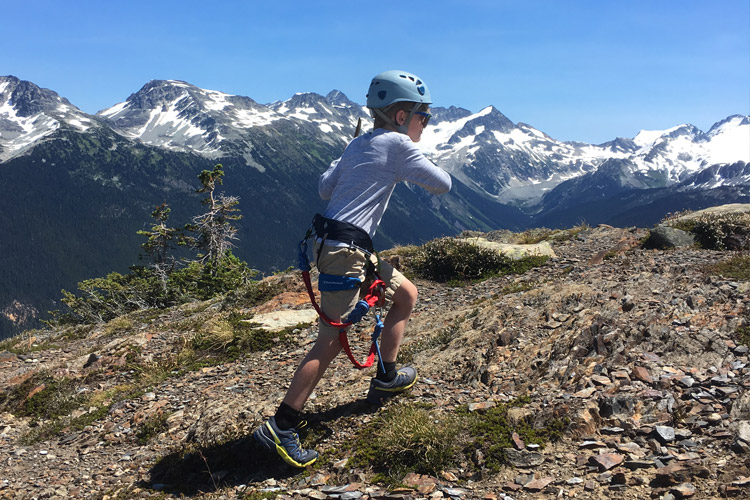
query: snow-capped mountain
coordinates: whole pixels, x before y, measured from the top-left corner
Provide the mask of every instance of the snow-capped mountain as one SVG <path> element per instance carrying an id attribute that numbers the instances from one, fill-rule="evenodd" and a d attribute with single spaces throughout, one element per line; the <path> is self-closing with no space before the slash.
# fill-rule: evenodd
<path id="1" fill-rule="evenodd" d="M 278 101 L 270 104 L 269 108 L 285 116 L 292 117 L 306 122 L 313 123 L 320 129 L 321 133 L 328 136 L 332 135 L 339 141 L 345 143 L 349 141 L 356 130 L 357 122 L 361 119 L 364 127 L 370 117 L 366 107 L 352 102 L 341 91 L 333 90 L 326 97 L 313 93 L 299 93 L 285 101 Z"/>
<path id="2" fill-rule="evenodd" d="M 180 151 L 191 151 L 210 158 L 225 156 L 221 146 L 243 140 L 243 129 L 267 126 L 284 117 L 248 97 L 232 95 L 217 91 L 201 89 L 185 82 L 173 80 L 163 81 L 156 80 L 150 82 L 123 102 L 97 113 L 99 117 L 105 119 L 116 131 L 129 138 L 136 139 L 145 144 Z"/>
<path id="3" fill-rule="evenodd" d="M 521 204 L 538 201 L 542 194 L 565 180 L 579 176 L 591 171 L 607 158 L 623 154 L 609 147 L 556 141 L 542 132 L 524 123 L 514 124 L 494 107 L 490 106 L 475 114 L 467 114 L 455 120 L 441 120 L 439 112 L 434 125 L 425 130 L 420 146 L 440 165 L 475 189 L 483 191 L 499 202 Z"/>
<path id="4" fill-rule="evenodd" d="M 96 125 L 96 121 L 91 117 L 51 90 L 41 88 L 30 82 L 20 80 L 13 76 L 0 76 L 0 162 L 19 154 L 62 127 L 68 127 L 83 132 Z"/>
<path id="5" fill-rule="evenodd" d="M 735 115 L 715 124 L 706 134 L 691 125 L 683 125 L 663 131 L 642 131 L 633 139 L 619 139 L 599 145 L 558 141 L 526 124 L 514 124 L 491 106 L 476 114 L 466 115 L 454 121 L 436 121 L 435 126 L 425 131 L 421 145 L 436 162 L 445 167 L 455 176 L 505 203 L 530 204 L 538 203 L 545 194 L 565 181 L 593 173 L 609 160 L 628 160 L 629 174 L 623 172 L 622 184 L 635 188 L 665 187 L 683 182 L 689 177 L 711 166 L 736 162 L 750 162 L 750 117 Z M 717 182 L 714 186 L 741 183 L 741 178 L 733 178 L 729 183 Z M 650 183 L 639 182 L 638 177 L 652 179 Z"/>
<path id="6" fill-rule="evenodd" d="M 543 210 L 544 197 L 568 181 L 594 175 L 602 166 L 611 176 L 613 165 L 617 165 L 619 184 L 622 188 L 644 189 L 680 185 L 684 188 L 743 184 L 747 181 L 743 175 L 725 176 L 727 170 L 712 169 L 719 178 L 694 177 L 710 167 L 750 162 L 750 116 L 734 115 L 717 123 L 706 133 L 687 123 L 662 131 L 641 131 L 633 139 L 619 138 L 600 145 L 559 141 L 527 124 L 513 122 L 491 105 L 476 113 L 456 107 L 433 109 L 434 116 L 418 144 L 430 158 L 475 192 L 500 203 L 518 206 L 532 214 Z M 93 116 L 85 114 L 53 92 L 12 77 L 1 77 L 0 82 L 0 149 L 0 160 L 8 160 L 64 125 L 83 132 L 93 125 L 105 124 L 124 137 L 148 145 L 175 151 L 191 152 L 210 159 L 242 158 L 245 163 L 264 173 L 270 154 L 268 137 L 290 141 L 308 141 L 341 150 L 351 138 L 360 119 L 365 132 L 372 125 L 367 109 L 335 90 L 324 96 L 312 93 L 299 93 L 287 100 L 262 105 L 250 98 L 200 88 L 185 82 L 173 80 L 153 80 L 120 103 Z"/>
<path id="7" fill-rule="evenodd" d="M 641 131 L 634 139 L 620 138 L 600 145 L 558 141 L 529 125 L 522 123 L 514 123 L 491 105 L 477 113 L 459 108 L 434 108 L 431 123 L 424 131 L 419 147 L 434 161 L 468 186 L 500 203 L 514 204 L 536 212 L 544 195 L 566 181 L 595 173 L 597 169 L 610 160 L 621 160 L 615 164 L 628 166 L 620 174 L 622 186 L 639 189 L 679 185 L 708 167 L 737 162 L 750 162 L 750 117 L 735 115 L 715 124 L 706 134 L 691 125 L 682 125 L 663 131 Z M 336 132 L 342 142 L 348 140 L 347 132 L 354 128 L 357 118 L 370 125 L 366 109 L 346 99 L 341 107 L 331 105 L 331 95 L 324 97 L 314 94 L 298 94 L 289 100 L 271 105 L 278 113 L 316 123 L 324 133 Z M 717 179 L 713 187 L 744 183 L 742 176 Z"/>

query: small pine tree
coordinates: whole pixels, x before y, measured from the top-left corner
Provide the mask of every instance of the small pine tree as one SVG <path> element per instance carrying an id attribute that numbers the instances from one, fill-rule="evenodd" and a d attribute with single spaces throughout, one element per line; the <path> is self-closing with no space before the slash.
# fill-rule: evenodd
<path id="1" fill-rule="evenodd" d="M 147 241 L 141 245 L 144 250 L 152 259 L 155 264 L 163 264 L 169 260 L 173 260 L 168 253 L 172 246 L 172 240 L 179 240 L 181 233 L 180 229 L 168 227 L 167 223 L 171 210 L 166 203 L 163 203 L 156 207 L 151 216 L 155 221 L 149 230 L 140 230 L 136 233 L 147 237 Z"/>
<path id="2" fill-rule="evenodd" d="M 181 229 L 169 227 L 167 223 L 171 210 L 165 202 L 156 207 L 151 216 L 155 221 L 149 230 L 141 230 L 136 233 L 147 237 L 147 241 L 140 245 L 151 258 L 152 262 L 151 266 L 156 276 L 160 281 L 163 292 L 167 293 L 167 283 L 169 275 L 175 268 L 175 258 L 169 253 L 173 246 L 173 240 L 177 240 L 178 244 L 183 244 L 184 236 Z"/>
<path id="3" fill-rule="evenodd" d="M 200 202 L 209 208 L 207 212 L 192 219 L 192 224 L 185 227 L 197 235 L 189 240 L 191 245 L 200 252 L 200 263 L 209 264 L 214 271 L 219 268 L 220 261 L 233 246 L 232 241 L 237 239 L 237 228 L 231 223 L 242 218 L 237 207 L 240 198 L 233 196 L 226 196 L 222 193 L 216 196 L 215 192 L 216 186 L 223 184 L 224 171 L 221 164 L 217 164 L 212 171 L 204 170 L 198 176 L 202 186 L 196 192 L 209 194 Z"/>

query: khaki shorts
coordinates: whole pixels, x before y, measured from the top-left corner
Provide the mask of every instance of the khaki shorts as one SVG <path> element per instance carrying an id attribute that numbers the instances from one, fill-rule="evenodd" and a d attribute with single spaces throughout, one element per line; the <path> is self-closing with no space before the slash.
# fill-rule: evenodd
<path id="1" fill-rule="evenodd" d="M 364 252 L 354 248 L 323 245 L 317 264 L 319 273 L 340 276 L 355 277 L 364 282 L 366 273 L 365 263 L 368 258 Z M 321 308 L 327 317 L 334 321 L 342 322 L 354 307 L 362 294 L 366 293 L 369 284 L 365 284 L 362 289 L 355 289 L 331 292 L 321 292 Z M 386 262 L 381 260 L 379 270 L 380 278 L 386 283 L 386 300 L 391 301 L 394 294 L 402 284 L 405 279 L 403 275 Z M 320 335 L 338 335 L 339 329 L 331 326 L 320 319 L 319 323 Z M 369 259 L 377 266 L 377 258 L 374 254 Z M 313 255 L 317 256 L 319 243 L 316 243 Z"/>

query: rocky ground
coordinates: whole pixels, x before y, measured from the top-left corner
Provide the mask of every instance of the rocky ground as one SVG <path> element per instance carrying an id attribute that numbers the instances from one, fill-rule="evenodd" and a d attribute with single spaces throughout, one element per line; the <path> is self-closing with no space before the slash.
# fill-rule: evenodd
<path id="1" fill-rule="evenodd" d="M 738 330 L 749 321 L 750 283 L 733 281 L 707 271 L 705 267 L 730 256 L 726 253 L 688 248 L 665 251 L 640 249 L 639 241 L 647 231 L 602 226 L 584 231 L 572 240 L 552 243 L 556 257 L 543 266 L 519 276 L 497 278 L 461 288 L 417 280 L 421 295 L 404 343 L 422 377 L 411 392 L 378 409 L 363 402 L 372 371 L 357 371 L 343 355 L 333 363 L 306 408 L 310 431 L 306 438 L 322 454 L 318 464 L 305 471 L 293 469 L 259 449 L 250 438 L 253 429 L 275 410 L 300 359 L 315 337 L 316 327 L 296 328 L 291 342 L 278 342 L 271 350 L 247 354 L 221 364 L 183 372 L 174 360 L 199 330 L 208 331 L 225 314 L 220 299 L 159 312 L 133 314 L 96 327 L 30 332 L 0 346 L 0 383 L 6 410 L 0 417 L 0 498 L 312 498 L 316 499 L 419 498 L 699 498 L 750 497 L 750 369 L 748 347 L 739 343 Z M 371 468 L 350 465 L 351 444 L 358 431 L 391 406 L 421 402 L 446 413 L 465 407 L 478 412 L 525 395 L 531 400 L 512 417 L 539 426 L 552 419 L 569 418 L 563 438 L 540 447 L 528 446 L 518 437 L 507 453 L 508 465 L 493 473 L 480 453 L 433 476 L 410 474 L 397 487 L 377 482 Z M 9 402 L 13 394 L 32 395 L 46 389 L 39 374 L 74 381 L 77 393 L 97 395 L 86 406 L 71 409 L 66 425 L 41 441 L 30 439 L 47 421 L 12 415 Z M 296 275 L 283 278 L 286 290 L 256 313 L 310 308 Z M 132 381 L 150 377 L 154 382 L 139 392 Z M 101 415 L 93 415 L 106 399 L 117 401 Z M 361 348 L 368 342 L 353 335 Z"/>

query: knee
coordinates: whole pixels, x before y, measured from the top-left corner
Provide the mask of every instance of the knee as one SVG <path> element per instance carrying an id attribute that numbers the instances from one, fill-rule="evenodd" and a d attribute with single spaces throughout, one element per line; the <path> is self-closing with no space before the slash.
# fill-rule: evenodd
<path id="1" fill-rule="evenodd" d="M 412 282 L 405 279 L 394 295 L 394 303 L 402 305 L 411 309 L 415 307 L 418 297 L 418 290 Z"/>

